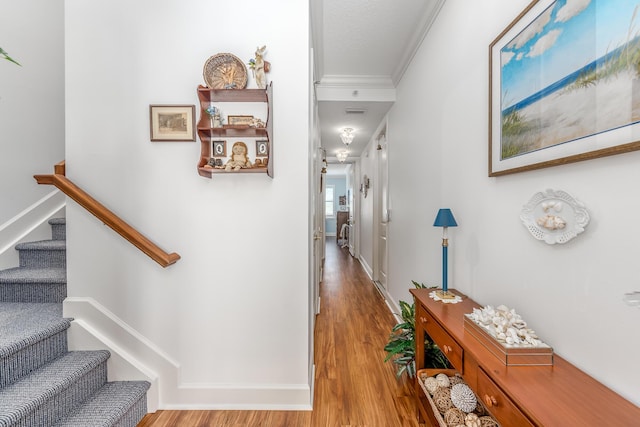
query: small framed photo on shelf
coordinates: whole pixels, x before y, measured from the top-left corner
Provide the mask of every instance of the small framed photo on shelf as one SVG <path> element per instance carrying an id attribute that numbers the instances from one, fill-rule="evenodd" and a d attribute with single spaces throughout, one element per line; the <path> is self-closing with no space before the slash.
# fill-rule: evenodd
<path id="1" fill-rule="evenodd" d="M 256 157 L 265 157 L 269 155 L 268 144 L 268 140 L 257 140 L 256 143 Z"/>
<path id="2" fill-rule="evenodd" d="M 249 115 L 229 115 L 227 119 L 227 121 L 228 125 L 233 126 L 250 126 L 253 121 L 254 117 Z"/>
<path id="3" fill-rule="evenodd" d="M 195 105 L 150 105 L 150 137 L 151 141 L 195 141 L 196 137 L 195 128 Z"/>
<path id="4" fill-rule="evenodd" d="M 212 141 L 212 144 L 211 157 L 225 157 L 227 156 L 226 151 L 226 141 L 222 140 L 215 140 L 217 141 Z"/>
<path id="5" fill-rule="evenodd" d="M 215 158 L 211 157 L 208 161 L 207 165 L 211 167 L 221 167 L 222 165 L 222 159 L 220 158 Z"/>

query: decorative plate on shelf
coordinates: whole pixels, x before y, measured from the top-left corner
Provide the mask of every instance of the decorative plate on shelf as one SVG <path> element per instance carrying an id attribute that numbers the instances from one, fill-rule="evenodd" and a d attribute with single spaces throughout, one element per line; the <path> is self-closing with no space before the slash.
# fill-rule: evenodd
<path id="1" fill-rule="evenodd" d="M 544 192 L 537 192 L 523 208 L 520 217 L 523 223 L 536 239 L 544 241 L 548 244 L 565 243 L 584 231 L 590 220 L 589 214 L 583 204 L 565 192 L 548 189 Z"/>
<path id="2" fill-rule="evenodd" d="M 206 85 L 212 89 L 244 89 L 247 84 L 247 70 L 245 65 L 239 58 L 232 54 L 228 53 L 218 53 L 207 60 L 204 66 L 203 75 Z"/>

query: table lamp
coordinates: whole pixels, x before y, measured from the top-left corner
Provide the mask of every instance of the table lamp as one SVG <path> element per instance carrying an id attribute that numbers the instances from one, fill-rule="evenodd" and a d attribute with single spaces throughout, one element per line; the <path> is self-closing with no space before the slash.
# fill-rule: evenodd
<path id="1" fill-rule="evenodd" d="M 448 242 L 447 231 L 448 227 L 454 227 L 458 225 L 450 209 L 446 208 L 441 208 L 438 212 L 433 225 L 436 227 L 443 227 L 442 250 L 442 273 L 443 277 L 441 290 L 436 291 L 437 296 L 442 299 L 450 299 L 455 297 L 454 293 L 448 292 L 448 286 L 447 281 L 448 277 L 447 273 L 448 267 Z"/>

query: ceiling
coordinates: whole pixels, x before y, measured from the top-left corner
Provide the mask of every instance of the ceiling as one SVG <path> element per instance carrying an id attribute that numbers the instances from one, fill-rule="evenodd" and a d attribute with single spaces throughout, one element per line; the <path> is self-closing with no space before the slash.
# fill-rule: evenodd
<path id="1" fill-rule="evenodd" d="M 335 153 L 346 148 L 339 138 L 340 131 L 347 126 L 354 129 L 355 138 L 348 148 L 349 154 L 348 162 L 353 162 L 361 153 L 378 129 L 384 117 L 395 101 L 395 88 L 445 0 L 310 0 L 314 57 L 315 85 L 318 107 L 321 142 L 330 163 L 336 162 Z"/>

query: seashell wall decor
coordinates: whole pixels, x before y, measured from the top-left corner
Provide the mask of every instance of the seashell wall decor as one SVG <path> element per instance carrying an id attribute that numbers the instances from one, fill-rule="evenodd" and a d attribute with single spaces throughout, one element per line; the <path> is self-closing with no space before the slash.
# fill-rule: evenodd
<path id="1" fill-rule="evenodd" d="M 566 243 L 584 231 L 590 220 L 590 216 L 584 205 L 564 191 L 548 189 L 546 191 L 536 193 L 523 208 L 520 217 L 523 224 L 537 240 L 541 240 L 548 244 Z"/>

